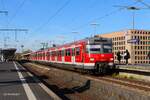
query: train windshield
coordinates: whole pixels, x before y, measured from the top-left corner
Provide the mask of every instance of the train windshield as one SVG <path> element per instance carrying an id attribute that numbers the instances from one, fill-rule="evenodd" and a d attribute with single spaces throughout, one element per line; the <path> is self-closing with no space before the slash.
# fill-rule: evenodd
<path id="1" fill-rule="evenodd" d="M 103 47 L 103 53 L 112 53 L 112 45 L 110 44 L 104 44 Z"/>
<path id="2" fill-rule="evenodd" d="M 108 44 L 104 44 L 102 45 L 87 45 L 86 48 L 86 52 L 89 53 L 93 54 L 106 53 L 111 53 L 112 51 L 112 46 Z"/>

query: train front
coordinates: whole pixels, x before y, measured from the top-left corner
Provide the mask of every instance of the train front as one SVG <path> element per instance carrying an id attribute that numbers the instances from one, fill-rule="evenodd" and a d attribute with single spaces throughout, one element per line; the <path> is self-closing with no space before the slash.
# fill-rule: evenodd
<path id="1" fill-rule="evenodd" d="M 112 51 L 112 40 L 107 38 L 97 37 L 93 37 L 95 38 L 90 38 L 88 41 L 87 45 L 86 46 L 86 61 L 90 63 L 93 63 L 94 65 L 93 70 L 94 72 L 103 73 L 108 73 L 106 72 L 111 70 L 109 69 L 113 69 L 115 68 L 114 61 L 114 57 Z"/>

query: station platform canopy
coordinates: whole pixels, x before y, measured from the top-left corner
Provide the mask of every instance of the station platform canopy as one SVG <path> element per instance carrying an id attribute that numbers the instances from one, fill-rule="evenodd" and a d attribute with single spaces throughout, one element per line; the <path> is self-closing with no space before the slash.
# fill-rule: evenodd
<path id="1" fill-rule="evenodd" d="M 14 58 L 15 53 L 17 49 L 15 48 L 8 48 L 4 49 L 0 49 L 0 58 L 2 61 L 6 60 L 10 60 Z"/>

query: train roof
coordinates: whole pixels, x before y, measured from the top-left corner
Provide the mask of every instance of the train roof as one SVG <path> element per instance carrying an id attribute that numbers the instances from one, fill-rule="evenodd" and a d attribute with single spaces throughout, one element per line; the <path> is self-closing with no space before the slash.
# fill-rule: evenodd
<path id="1" fill-rule="evenodd" d="M 82 44 L 80 45 L 88 43 L 89 40 L 91 44 L 94 43 L 99 42 L 103 42 L 101 43 L 105 42 L 109 42 L 110 41 L 111 43 L 112 39 L 108 38 L 100 37 L 90 37 L 92 38 L 87 38 L 80 40 L 69 43 L 68 43 L 54 47 L 51 47 L 47 49 L 41 50 L 36 51 L 35 53 L 40 52 L 51 50 L 60 49 L 64 47 L 65 48 L 69 47 L 73 45 L 79 45 Z"/>

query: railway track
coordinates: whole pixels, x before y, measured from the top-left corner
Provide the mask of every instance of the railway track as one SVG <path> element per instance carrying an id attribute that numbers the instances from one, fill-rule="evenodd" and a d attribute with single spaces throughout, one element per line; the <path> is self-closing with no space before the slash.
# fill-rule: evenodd
<path id="1" fill-rule="evenodd" d="M 54 68 L 60 70 L 66 71 L 70 71 L 76 73 L 77 73 L 92 80 L 92 79 L 96 80 L 95 79 L 98 81 L 100 81 L 98 80 L 103 81 L 111 83 L 116 84 L 123 86 L 127 86 L 125 87 L 132 88 L 138 90 L 142 90 L 148 92 L 150 92 L 150 82 L 146 82 L 138 80 L 133 79 L 135 80 L 123 78 L 115 78 L 111 76 L 100 76 L 96 75 L 96 76 L 85 73 L 82 73 L 76 70 L 66 70 L 61 68 L 61 69 L 57 67 L 52 67 L 41 64 L 37 64 L 40 65 L 42 67 L 50 68 Z"/>
<path id="2" fill-rule="evenodd" d="M 114 83 L 117 84 L 125 86 L 131 88 L 142 90 L 149 92 L 150 92 L 150 83 L 141 81 L 128 79 L 120 78 L 116 78 L 105 76 L 107 77 L 98 77 L 97 79 L 103 80 L 109 82 L 113 83 L 114 85 Z"/>

